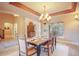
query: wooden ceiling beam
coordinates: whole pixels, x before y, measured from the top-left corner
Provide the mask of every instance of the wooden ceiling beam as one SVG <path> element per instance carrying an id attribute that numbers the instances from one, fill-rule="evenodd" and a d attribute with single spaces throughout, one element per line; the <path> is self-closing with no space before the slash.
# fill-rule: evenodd
<path id="1" fill-rule="evenodd" d="M 66 10 L 54 13 L 48 14 L 51 16 L 55 16 L 65 14 L 73 12 L 76 10 L 77 3 L 75 2 L 73 2 L 71 8 Z"/>
<path id="2" fill-rule="evenodd" d="M 40 16 L 40 13 L 37 12 L 33 10 L 27 6 L 22 4 L 18 2 L 12 2 L 8 3 L 10 4 L 21 9 L 25 10 L 27 13 L 27 11 L 35 15 Z"/>
<path id="3" fill-rule="evenodd" d="M 37 11 L 35 11 L 27 6 L 22 4 L 18 2 L 10 2 L 10 4 L 24 10 L 29 12 L 35 15 L 40 16 L 40 12 L 39 14 Z M 48 14 L 51 16 L 55 16 L 65 14 L 73 12 L 76 10 L 77 2 L 72 2 L 71 8 L 69 9 L 68 9 L 61 11 L 53 13 Z"/>

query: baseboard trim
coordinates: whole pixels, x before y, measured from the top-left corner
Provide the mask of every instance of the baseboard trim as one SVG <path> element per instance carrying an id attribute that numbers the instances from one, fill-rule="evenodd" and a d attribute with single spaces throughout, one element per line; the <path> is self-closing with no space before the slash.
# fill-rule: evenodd
<path id="1" fill-rule="evenodd" d="M 68 40 L 60 38 L 56 40 L 58 41 L 57 42 L 65 43 L 64 42 L 67 44 L 71 44 L 74 45 L 79 46 L 79 44 L 75 42 Z"/>

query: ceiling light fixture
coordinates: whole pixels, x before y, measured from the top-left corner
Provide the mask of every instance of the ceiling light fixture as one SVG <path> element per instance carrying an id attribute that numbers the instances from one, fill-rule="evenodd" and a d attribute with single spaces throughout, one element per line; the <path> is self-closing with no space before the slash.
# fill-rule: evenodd
<path id="1" fill-rule="evenodd" d="M 44 8 L 44 10 L 39 19 L 42 23 L 44 23 L 48 22 L 51 18 L 51 16 L 47 13 L 46 6 L 42 7 Z"/>
<path id="2" fill-rule="evenodd" d="M 18 16 L 20 15 L 14 14 L 15 17 Z"/>
<path id="3" fill-rule="evenodd" d="M 74 20 L 78 20 L 79 22 L 79 14 L 77 12 L 74 18 L 76 19 Z"/>

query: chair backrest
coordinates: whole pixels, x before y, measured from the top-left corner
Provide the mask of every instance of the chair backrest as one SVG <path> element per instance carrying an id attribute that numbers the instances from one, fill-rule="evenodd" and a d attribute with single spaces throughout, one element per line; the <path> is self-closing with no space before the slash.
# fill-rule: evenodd
<path id="1" fill-rule="evenodd" d="M 27 53 L 26 48 L 26 41 L 25 36 L 17 36 L 18 43 L 19 47 L 19 55 L 22 56 L 26 56 L 27 55 L 26 51 Z"/>

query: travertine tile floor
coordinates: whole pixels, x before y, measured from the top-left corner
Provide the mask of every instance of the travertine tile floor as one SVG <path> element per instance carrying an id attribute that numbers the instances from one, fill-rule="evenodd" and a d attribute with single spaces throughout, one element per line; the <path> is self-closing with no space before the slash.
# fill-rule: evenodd
<path id="1" fill-rule="evenodd" d="M 52 56 L 79 56 L 79 46 L 74 45 L 63 42 L 57 42 L 57 44 L 56 48 L 53 53 Z M 11 46 L 4 49 L 2 49 L 0 48 L 1 49 L 0 52 L 0 56 L 18 56 L 19 54 L 17 43 L 15 46 Z M 42 56 L 46 56 L 46 53 L 42 52 L 41 55 Z M 35 54 L 34 56 L 36 56 Z M 14 40 L 14 42 L 15 42 L 15 41 Z"/>

